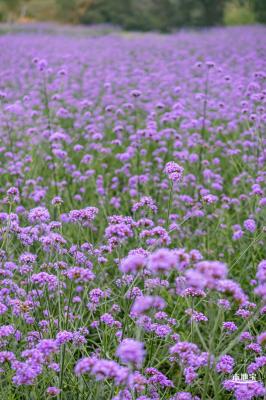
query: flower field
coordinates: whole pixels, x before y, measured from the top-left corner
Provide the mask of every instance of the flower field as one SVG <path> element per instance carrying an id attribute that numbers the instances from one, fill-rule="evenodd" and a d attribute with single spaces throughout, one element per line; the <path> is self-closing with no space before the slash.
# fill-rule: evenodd
<path id="1" fill-rule="evenodd" d="M 265 245 L 266 197 L 266 27 L 222 28 L 198 32 L 181 32 L 169 35 L 143 34 L 76 35 L 22 32 L 1 35 L 0 96 L 0 396 L 4 400 L 36 400 L 52 398 L 60 400 L 245 400 L 266 398 L 266 249 Z"/>

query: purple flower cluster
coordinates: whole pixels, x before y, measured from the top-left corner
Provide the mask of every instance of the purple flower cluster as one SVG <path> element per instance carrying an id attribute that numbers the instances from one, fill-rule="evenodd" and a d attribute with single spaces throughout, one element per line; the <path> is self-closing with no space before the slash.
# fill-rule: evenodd
<path id="1" fill-rule="evenodd" d="M 132 339 L 124 339 L 118 346 L 116 354 L 121 361 L 121 363 L 134 365 L 140 367 L 142 364 L 144 359 L 145 353 L 143 346 L 143 343 L 137 341 Z"/>
<path id="2" fill-rule="evenodd" d="M 172 161 L 171 161 L 167 163 L 165 167 L 165 172 L 168 176 L 169 179 L 174 182 L 178 182 L 182 179 L 184 168 L 179 165 L 176 163 Z"/>
<path id="3" fill-rule="evenodd" d="M 55 398 L 62 400 L 72 399 L 149 400 L 261 399 L 266 396 L 263 379 L 266 363 L 266 334 L 265 330 L 266 296 L 265 226 L 266 186 L 265 162 L 266 91 L 265 26 L 222 28 L 198 32 L 180 32 L 162 36 L 156 33 L 140 35 L 136 34 L 80 35 L 44 33 L 40 25 L 35 32 L 1 34 L 0 99 L 0 351 L 1 395 L 7 400 Z M 233 378 L 237 374 L 246 378 L 239 381 Z"/>

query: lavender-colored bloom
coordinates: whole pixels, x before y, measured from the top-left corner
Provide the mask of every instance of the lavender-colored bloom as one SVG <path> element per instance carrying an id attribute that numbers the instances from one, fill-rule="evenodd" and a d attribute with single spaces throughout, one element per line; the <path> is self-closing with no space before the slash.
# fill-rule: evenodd
<path id="1" fill-rule="evenodd" d="M 169 179 L 174 182 L 178 182 L 182 179 L 184 168 L 172 161 L 171 161 L 167 163 L 165 167 L 165 172 L 168 176 Z"/>
<path id="2" fill-rule="evenodd" d="M 16 373 L 12 379 L 12 380 L 16 386 L 25 385 L 30 385 L 34 384 L 35 379 L 40 375 L 42 371 L 42 367 L 40 364 L 36 363 L 30 363 L 27 362 L 23 363 L 18 363 L 15 368 L 16 369 Z"/>
<path id="3" fill-rule="evenodd" d="M 254 233 L 256 229 L 256 222 L 252 219 L 248 219 L 244 221 L 244 228 L 248 231 L 252 233 Z"/>
<path id="4" fill-rule="evenodd" d="M 242 332 L 239 338 L 239 340 L 244 342 L 245 341 L 251 341 L 253 338 L 251 334 L 249 332 L 245 331 L 243 332 Z"/>
<path id="5" fill-rule="evenodd" d="M 257 343 L 251 343 L 245 346 L 246 351 L 247 350 L 250 350 L 254 352 L 255 353 L 259 354 L 263 351 L 262 350 L 261 346 Z"/>
<path id="6" fill-rule="evenodd" d="M 257 273 L 256 276 L 259 282 L 262 283 L 266 282 L 266 260 L 262 260 L 259 264 L 257 269 Z"/>
<path id="7" fill-rule="evenodd" d="M 165 273 L 175 268 L 177 264 L 177 257 L 173 251 L 166 249 L 160 249 L 152 253 L 148 258 L 148 267 L 151 271 L 152 272 L 156 274 L 161 273 Z"/>
<path id="8" fill-rule="evenodd" d="M 119 268 L 123 273 L 134 273 L 134 274 L 142 270 L 146 264 L 146 259 L 144 255 L 135 253 L 137 254 L 131 254 L 129 255 L 121 261 Z"/>
<path id="9" fill-rule="evenodd" d="M 145 374 L 149 375 L 148 382 L 150 384 L 156 384 L 161 386 L 162 387 L 172 387 L 174 386 L 173 382 L 169 379 L 162 373 L 155 368 L 151 368 L 153 367 L 149 368 L 146 368 L 145 370 Z"/>
<path id="10" fill-rule="evenodd" d="M 31 279 L 33 283 L 37 283 L 38 284 L 42 287 L 46 285 L 52 290 L 56 288 L 58 285 L 58 280 L 56 276 L 45 272 L 39 272 L 41 273 L 33 274 L 31 278 Z"/>
<path id="11" fill-rule="evenodd" d="M 191 393 L 187 392 L 179 392 L 175 394 L 173 398 L 172 396 L 170 400 L 196 400 L 196 396 L 195 398 Z"/>
<path id="12" fill-rule="evenodd" d="M 233 391 L 235 396 L 236 400 L 251 400 L 257 397 L 261 397 L 265 395 L 266 391 L 262 383 L 255 381 L 249 381 L 245 383 L 241 383 L 235 382 L 232 380 L 228 380 L 223 382 L 223 385 L 225 389 L 229 391 Z"/>
<path id="13" fill-rule="evenodd" d="M 78 222 L 85 226 L 88 226 L 95 218 L 98 213 L 98 208 L 94 207 L 87 207 L 87 208 L 79 210 L 71 210 L 69 213 L 69 218 L 71 222 L 76 223 Z"/>
<path id="14" fill-rule="evenodd" d="M 235 363 L 233 358 L 232 357 L 228 355 L 225 355 L 221 357 L 220 358 L 216 365 L 216 371 L 220 373 L 225 373 L 229 374 L 233 372 L 233 368 Z"/>
<path id="15" fill-rule="evenodd" d="M 248 366 L 247 371 L 249 373 L 254 373 L 258 370 L 262 368 L 266 365 L 266 356 L 260 356 L 255 359 L 255 362 L 253 362 Z"/>
<path id="16" fill-rule="evenodd" d="M 131 310 L 131 314 L 134 316 L 138 316 L 146 312 L 151 308 L 160 309 L 160 310 L 164 308 L 166 304 L 165 303 L 165 302 L 161 297 L 157 296 L 139 296 L 135 301 L 133 305 Z"/>
<path id="17" fill-rule="evenodd" d="M 234 231 L 232 238 L 234 241 L 241 239 L 243 236 L 243 232 L 240 228 L 239 230 Z"/>
<path id="18" fill-rule="evenodd" d="M 144 361 L 145 353 L 144 347 L 143 343 L 140 342 L 133 339 L 129 339 L 127 338 L 122 341 L 119 345 L 116 352 L 117 358 L 118 356 L 122 363 L 127 364 L 136 365 L 134 366 L 140 367 Z"/>
<path id="19" fill-rule="evenodd" d="M 185 311 L 187 315 L 191 316 L 190 317 L 191 322 L 192 320 L 196 322 L 207 322 L 208 320 L 208 319 L 203 313 L 195 311 L 190 308 Z"/>
<path id="20" fill-rule="evenodd" d="M 194 369 L 193 367 L 188 367 L 184 369 L 185 381 L 187 385 L 189 385 L 191 384 L 197 379 L 198 375 Z"/>
<path id="21" fill-rule="evenodd" d="M 223 328 L 229 333 L 234 332 L 236 329 L 237 331 L 237 327 L 234 322 L 224 322 L 223 324 Z"/>
<path id="22" fill-rule="evenodd" d="M 54 397 L 52 396 L 56 396 L 60 394 L 61 391 L 62 390 L 56 387 L 51 386 L 49 387 L 48 387 L 46 391 L 48 395 Z"/>
<path id="23" fill-rule="evenodd" d="M 49 221 L 50 217 L 49 211 L 44 207 L 38 207 L 31 209 L 28 215 L 28 218 L 31 223 L 44 223 Z"/>
<path id="24" fill-rule="evenodd" d="M 77 375 L 81 375 L 90 372 L 94 364 L 97 360 L 94 358 L 90 357 L 86 357 L 86 358 L 79 360 L 75 367 L 75 374 Z"/>
<path id="25" fill-rule="evenodd" d="M 221 299 L 219 300 L 218 301 L 218 305 L 222 308 L 226 310 L 230 310 L 231 306 L 229 301 L 226 299 Z"/>
<path id="26" fill-rule="evenodd" d="M 257 340 L 258 344 L 263 345 L 265 345 L 266 343 L 266 331 L 258 335 Z"/>

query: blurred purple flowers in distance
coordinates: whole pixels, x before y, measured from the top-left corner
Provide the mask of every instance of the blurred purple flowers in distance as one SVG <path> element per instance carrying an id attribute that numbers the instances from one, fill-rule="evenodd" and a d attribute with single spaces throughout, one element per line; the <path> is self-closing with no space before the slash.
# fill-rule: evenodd
<path id="1" fill-rule="evenodd" d="M 0 99 L 0 364 L 2 395 L 7 400 L 54 398 L 61 400 L 73 399 L 152 400 L 202 400 L 214 398 L 248 400 L 265 397 L 266 335 L 265 325 L 266 303 L 265 215 L 266 151 L 266 91 L 265 26 L 218 28 L 209 31 L 190 32 L 182 31 L 171 35 L 147 34 L 116 34 L 92 36 L 59 34 L 22 32 L 1 34 Z"/>

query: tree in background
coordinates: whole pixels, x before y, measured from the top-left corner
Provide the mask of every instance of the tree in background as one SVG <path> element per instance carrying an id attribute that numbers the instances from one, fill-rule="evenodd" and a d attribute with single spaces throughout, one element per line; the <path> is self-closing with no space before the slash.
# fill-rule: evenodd
<path id="1" fill-rule="evenodd" d="M 92 0 L 88 7 L 84 8 L 84 12 L 80 19 L 82 23 L 111 23 L 117 25 L 122 25 L 125 18 L 130 15 L 131 9 L 131 0 L 126 1 L 122 0 Z"/>
<path id="2" fill-rule="evenodd" d="M 253 3 L 254 10 L 256 17 L 257 21 L 261 23 L 266 23 L 266 0 L 253 0 L 254 5 Z"/>
<path id="3" fill-rule="evenodd" d="M 153 29 L 163 31 L 168 31 L 172 28 L 182 26 L 210 26 L 224 23 L 223 22 L 225 0 L 129 0 L 93 0 L 81 18 L 81 22 L 86 23 L 93 23 L 97 22 L 106 23 L 112 23 L 120 25 L 126 29 L 131 29 L 149 30 Z M 72 1 L 70 0 L 60 0 L 63 1 Z"/>
<path id="4" fill-rule="evenodd" d="M 266 22 L 266 0 L 0 0 L 0 19 L 12 21 L 17 19 L 22 16 L 29 17 L 35 20 L 58 20 L 65 23 L 71 23 L 75 24 L 80 23 L 86 24 L 107 23 L 118 25 L 127 30 L 140 30 L 144 31 L 155 30 L 164 32 L 168 32 L 174 29 L 187 26 L 192 27 L 214 26 L 225 24 L 252 23 L 256 21 L 263 23 Z"/>
<path id="5" fill-rule="evenodd" d="M 20 12 L 21 2 L 18 0 L 0 0 L 0 20 L 6 20 L 9 22 L 11 22 L 16 19 Z"/>
<path id="6" fill-rule="evenodd" d="M 19 21 L 27 18 L 37 20 L 52 20 L 56 18 L 56 0 L 44 0 L 46 1 L 38 0 L 0 0 L 0 21 L 12 22 Z"/>
<path id="7" fill-rule="evenodd" d="M 223 24 L 225 6 L 226 0 L 215 0 L 217 1 L 209 0 L 202 0 L 199 2 L 201 6 L 201 14 L 200 25 L 205 26 L 211 26 Z"/>
<path id="8" fill-rule="evenodd" d="M 60 21 L 70 23 L 79 23 L 82 18 L 84 14 L 91 6 L 93 2 L 93 0 L 56 0 L 57 12 L 56 16 Z"/>
<path id="9" fill-rule="evenodd" d="M 250 1 L 238 0 L 227 2 L 225 10 L 224 21 L 226 25 L 247 25 L 252 24 L 256 22 L 255 10 Z"/>

